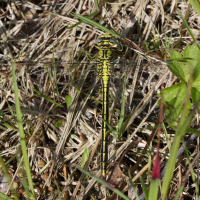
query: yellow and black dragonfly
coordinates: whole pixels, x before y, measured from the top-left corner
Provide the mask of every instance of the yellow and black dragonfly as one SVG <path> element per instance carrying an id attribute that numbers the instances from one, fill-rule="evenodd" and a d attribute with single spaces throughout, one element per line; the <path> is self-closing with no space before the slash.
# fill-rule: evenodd
<path id="1" fill-rule="evenodd" d="M 124 51 L 120 42 L 116 47 L 112 47 L 117 44 L 115 40 L 108 34 L 104 34 L 97 39 L 95 47 L 98 49 L 98 53 L 94 56 L 93 61 L 87 62 L 48 62 L 31 61 L 23 62 L 16 62 L 17 77 L 23 76 L 26 70 L 30 70 L 30 78 L 37 80 L 38 72 L 41 71 L 41 76 L 47 73 L 49 75 L 49 79 L 51 79 L 49 69 L 56 70 L 56 75 L 55 79 L 51 81 L 54 88 L 55 95 L 60 102 L 58 102 L 59 106 L 62 100 L 59 94 L 65 90 L 61 90 L 56 86 L 60 84 L 66 89 L 68 84 L 69 85 L 75 86 L 75 90 L 80 90 L 80 87 L 83 87 L 84 83 L 90 81 L 94 82 L 95 77 L 90 78 L 89 73 L 91 70 L 89 66 L 94 67 L 99 77 L 101 82 L 102 92 L 102 119 L 101 132 L 102 136 L 101 143 L 101 172 L 102 176 L 106 176 L 106 171 L 108 159 L 108 150 L 107 137 L 109 129 L 108 127 L 109 117 L 109 88 L 114 70 L 113 66 L 121 72 L 123 72 L 118 74 L 124 74 L 125 71 L 127 71 L 127 78 L 128 82 L 127 90 L 129 90 L 130 96 L 133 90 L 132 86 L 136 85 L 133 75 L 134 71 L 138 65 L 135 61 L 123 59 L 123 58 L 113 61 L 115 54 L 122 56 Z M 149 62 L 143 62 L 144 72 L 141 73 L 140 81 L 137 83 L 140 84 L 150 77 L 151 81 L 144 87 L 144 91 L 140 91 L 144 94 L 147 90 L 151 88 L 152 82 L 156 82 L 158 79 L 158 72 L 161 71 L 161 64 L 157 64 L 150 67 Z M 63 142 L 58 146 L 54 158 L 56 158 L 60 150 L 63 146 Z M 48 84 L 44 80 L 40 82 L 35 82 L 35 83 L 39 89 L 42 84 Z M 7 70 L 1 71 L 2 75 L 7 79 L 8 73 L 6 76 Z M 66 141 L 66 138 L 64 133 L 61 137 L 65 138 L 61 141 Z M 86 80 L 86 74 L 89 74 L 88 76 L 90 80 Z M 148 68 L 152 71 L 147 74 Z M 128 97 L 130 102 L 133 100 L 130 100 L 133 97 Z M 64 74 L 67 74 L 67 76 L 60 76 Z M 52 98 L 54 94 L 49 94 Z M 22 69 L 21 66 L 27 67 Z M 2 82 L 4 78 L 2 78 L 1 81 Z M 49 100 L 46 98 L 47 102 Z"/>
<path id="2" fill-rule="evenodd" d="M 102 115 L 102 120 L 103 118 L 102 124 L 102 128 L 101 157 L 101 166 L 102 176 L 105 177 L 108 157 L 107 139 L 107 135 L 108 127 L 106 123 L 108 121 L 109 109 L 109 102 L 108 104 L 109 94 L 110 76 L 112 75 L 112 71 L 113 71 L 111 63 L 113 58 L 113 52 L 111 48 L 115 45 L 115 42 L 110 35 L 106 34 L 97 39 L 96 47 L 100 50 L 99 51 L 97 55 L 97 72 L 101 79 L 102 89 L 103 98 Z M 123 50 L 122 46 L 121 48 L 117 49 L 116 49 L 119 54 L 121 54 Z"/>

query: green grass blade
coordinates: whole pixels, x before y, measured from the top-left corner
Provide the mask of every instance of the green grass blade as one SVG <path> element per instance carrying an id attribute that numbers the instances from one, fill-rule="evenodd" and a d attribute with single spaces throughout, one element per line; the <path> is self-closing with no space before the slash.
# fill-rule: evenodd
<path id="1" fill-rule="evenodd" d="M 81 20 L 79 22 L 67 28 L 67 29 L 71 29 L 79 25 L 85 21 Z M 95 16 L 100 12 L 98 11 L 97 11 L 85 17 L 89 19 Z"/>
<path id="2" fill-rule="evenodd" d="M 187 132 L 193 133 L 194 134 L 198 136 L 199 138 L 200 136 L 200 131 L 197 130 L 189 127 L 187 127 Z"/>
<path id="3" fill-rule="evenodd" d="M 179 148 L 181 137 L 177 134 L 181 131 L 185 131 L 181 128 L 178 128 L 176 134 L 175 139 L 174 139 L 170 153 L 170 157 L 168 161 L 167 166 L 164 177 L 162 185 L 162 190 L 163 196 L 162 200 L 165 200 L 166 197 L 168 192 L 169 185 L 170 185 L 173 174 L 176 161 L 177 153 Z"/>
<path id="4" fill-rule="evenodd" d="M 15 120 L 16 122 L 16 118 L 14 113 L 8 101 L 7 100 L 7 104 L 12 116 Z"/>
<path id="5" fill-rule="evenodd" d="M 176 193 L 175 198 L 174 196 L 173 200 L 178 200 L 184 188 L 184 186 L 181 186 Z"/>
<path id="6" fill-rule="evenodd" d="M 54 84 L 51 78 L 49 70 L 47 64 L 46 67 L 48 75 L 50 81 L 54 91 L 57 95 L 58 97 L 59 94 L 57 89 L 56 86 L 53 86 L 57 83 Z M 55 70 L 54 73 L 55 74 L 56 74 Z"/>
<path id="7" fill-rule="evenodd" d="M 170 152 L 170 156 L 168 161 L 167 166 L 164 177 L 162 186 L 162 190 L 161 190 L 163 195 L 161 200 L 165 200 L 167 196 L 169 187 L 171 183 L 171 181 L 173 174 L 175 166 L 177 154 L 180 144 L 181 138 L 186 132 L 188 126 L 189 126 L 192 116 L 192 112 L 186 119 L 187 111 L 187 106 L 190 100 L 190 96 L 192 84 L 193 81 L 192 78 L 189 81 L 187 91 L 185 96 L 185 100 L 183 105 L 183 109 L 181 115 L 175 135 L 175 136 Z"/>
<path id="8" fill-rule="evenodd" d="M 140 176 L 140 180 L 142 187 L 143 192 L 146 200 L 147 198 L 148 200 L 148 190 L 143 178 L 141 177 L 143 176 Z"/>
<path id="9" fill-rule="evenodd" d="M 99 13 L 98 1 L 96 0 L 94 0 L 95 7 L 97 11 L 96 11 L 93 13 L 85 17 L 89 19 L 95 16 Z M 82 20 L 77 23 L 67 28 L 67 29 L 71 29 L 79 25 L 85 21 Z"/>
<path id="10" fill-rule="evenodd" d="M 119 132 L 112 128 L 112 127 L 107 121 L 102 118 L 103 121 L 105 122 L 109 129 L 106 133 L 107 136 L 107 133 L 111 131 L 114 137 L 117 141 L 119 141 L 118 134 L 119 136 Z M 116 132 L 117 134 L 118 135 L 115 134 Z"/>
<path id="11" fill-rule="evenodd" d="M 6 178 L 7 182 L 10 186 L 12 194 L 14 195 L 14 199 L 17 200 L 19 200 L 19 198 L 18 198 L 11 182 L 10 176 L 8 172 L 5 164 L 0 154 L 0 162 L 1 168 L 3 171 L 3 173 Z M 3 199 L 6 199 L 5 196 L 1 196 L 2 195 L 4 195 L 0 193 L 1 194 L 0 197 Z"/>
<path id="12" fill-rule="evenodd" d="M 4 126 L 6 126 L 6 127 L 11 129 L 15 131 L 18 131 L 16 128 L 8 123 L 0 123 L 1 124 Z"/>
<path id="13" fill-rule="evenodd" d="M 46 170 L 52 162 L 52 160 L 51 160 L 39 171 L 40 175 L 43 171 L 44 173 L 44 170 Z"/>
<path id="14" fill-rule="evenodd" d="M 20 58 L 23 51 L 24 47 L 26 43 L 26 38 L 25 40 L 20 51 L 19 58 L 19 62 L 20 60 Z"/>
<path id="15" fill-rule="evenodd" d="M 162 128 L 167 141 L 168 149 L 170 150 L 171 149 L 171 145 L 168 135 L 164 122 L 163 124 L 162 122 L 161 126 Z M 196 129 L 195 128 L 195 130 L 196 130 Z"/>
<path id="16" fill-rule="evenodd" d="M 135 195 L 137 199 L 138 200 L 140 200 L 139 195 L 138 195 L 136 190 L 132 181 L 132 176 L 131 178 L 130 170 L 128 171 L 129 179 L 129 180 Z"/>
<path id="17" fill-rule="evenodd" d="M 118 190 L 113 187 L 105 181 L 99 178 L 85 170 L 78 166 L 77 167 L 80 171 L 93 178 L 101 184 L 108 188 L 110 190 L 111 190 L 117 194 L 125 200 L 130 200 L 130 198 L 129 198 Z"/>
<path id="18" fill-rule="evenodd" d="M 196 38 L 195 37 L 189 27 L 186 21 L 180 11 L 177 9 L 178 12 L 180 16 L 183 21 L 183 22 L 189 33 L 192 38 L 196 44 L 198 44 Z M 199 46 L 200 45 L 198 45 L 198 46 Z"/>
<path id="19" fill-rule="evenodd" d="M 195 175 L 195 173 L 192 167 L 193 166 L 190 160 L 189 150 L 187 148 L 183 139 L 182 137 L 183 148 L 184 147 L 187 157 L 187 158 L 189 165 L 191 173 L 191 175 L 194 185 L 195 183 L 196 193 L 198 197 L 199 195 L 199 190 L 197 182 Z"/>
<path id="20" fill-rule="evenodd" d="M 53 48 L 53 53 L 52 51 L 53 55 L 53 67 L 54 75 L 54 79 L 55 85 L 54 83 L 55 87 L 56 88 L 54 88 L 58 98 L 59 96 L 59 94 L 57 82 L 56 69 L 55 63 L 54 52 L 54 45 Z"/>
<path id="21" fill-rule="evenodd" d="M 122 103 L 121 108 L 120 117 L 118 125 L 119 133 L 118 138 L 120 139 L 122 136 L 124 132 L 122 132 L 123 127 L 122 129 L 122 127 L 124 119 L 125 111 L 125 96 L 126 82 L 126 76 L 124 76 L 123 90 L 122 95 Z"/>
<path id="22" fill-rule="evenodd" d="M 3 200 L 13 200 L 3 194 L 1 192 L 0 194 L 0 198 Z"/>
<path id="23" fill-rule="evenodd" d="M 200 4 L 199 0 L 188 0 L 189 2 L 198 14 L 200 17 Z"/>
<path id="24" fill-rule="evenodd" d="M 149 153 L 147 153 L 148 155 L 148 174 L 147 172 L 148 176 L 148 184 L 150 182 L 151 172 L 152 158 L 151 151 L 152 153 L 152 142 L 149 147 Z"/>
<path id="25" fill-rule="evenodd" d="M 50 98 L 45 95 L 44 95 L 39 91 L 37 89 L 33 88 L 34 93 L 35 92 L 48 101 L 60 107 L 64 107 L 63 106 Z"/>
<path id="26" fill-rule="evenodd" d="M 80 14 L 68 13 L 71 15 L 78 18 L 79 19 L 97 28 L 101 29 L 101 30 L 114 36 L 117 38 L 121 38 L 120 34 L 117 33 L 112 31 L 96 22 L 93 22 L 95 21 L 89 19 L 86 17 L 79 15 Z"/>
<path id="27" fill-rule="evenodd" d="M 154 179 L 156 180 L 152 180 L 150 184 L 149 195 L 148 196 L 148 200 L 157 200 L 158 198 L 158 190 L 159 192 L 158 188 L 159 184 L 159 179 Z"/>
<path id="28" fill-rule="evenodd" d="M 19 99 L 18 92 L 17 80 L 15 72 L 15 69 L 13 61 L 12 62 L 12 73 L 14 89 L 15 99 L 15 104 L 17 117 L 17 121 L 19 130 L 20 140 L 21 144 L 22 152 L 24 159 L 24 163 L 26 170 L 27 177 L 29 185 L 31 192 L 33 195 L 34 197 L 34 191 L 32 179 L 31 174 L 29 162 L 26 146 L 24 131 L 23 124 L 21 116 L 21 112 Z"/>
<path id="29" fill-rule="evenodd" d="M 59 197 L 60 200 L 62 200 L 61 192 L 59 188 L 59 186 L 56 180 L 54 178 L 54 183 L 56 184 Z"/>
<path id="30" fill-rule="evenodd" d="M 7 165 L 8 164 L 17 157 L 17 154 L 14 154 L 13 157 L 12 157 L 4 164 Z"/>

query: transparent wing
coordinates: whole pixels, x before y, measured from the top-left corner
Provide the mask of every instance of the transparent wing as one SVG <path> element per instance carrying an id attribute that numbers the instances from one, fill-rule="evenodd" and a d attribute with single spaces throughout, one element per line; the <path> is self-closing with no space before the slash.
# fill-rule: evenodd
<path id="1" fill-rule="evenodd" d="M 152 62 L 141 60 L 127 60 L 122 58 L 117 60 L 113 61 L 113 75 L 116 76 L 122 76 L 123 72 L 125 72 L 125 70 L 133 72 L 139 64 L 140 68 L 147 66 L 151 66 L 152 67 L 147 67 L 148 71 L 147 72 L 144 68 L 144 73 L 151 73 L 155 71 L 157 73 L 162 70 L 162 67 L 168 66 L 171 71 L 179 78 L 183 81 L 188 81 L 191 66 L 193 66 L 193 62 L 190 61 L 192 60 L 182 59 L 173 59 L 169 60 L 166 62 Z M 54 71 L 54 73 L 61 74 L 59 73 L 68 74 L 76 74 L 76 80 L 78 79 L 79 73 L 85 73 L 80 71 L 86 67 L 83 66 L 87 66 L 92 65 L 92 70 L 94 75 L 95 74 L 96 68 L 97 63 L 94 61 L 68 61 L 70 62 L 58 61 L 53 62 L 47 61 L 43 61 L 37 60 L 39 61 L 21 61 L 15 62 L 16 70 L 26 70 L 26 72 L 30 72 L 36 75 L 38 71 L 43 72 L 43 73 L 48 72 L 48 68 Z M 10 63 L 2 62 L 0 62 L 0 67 L 1 65 L 0 74 L 5 75 L 9 76 L 11 72 L 11 67 Z"/>
<path id="2" fill-rule="evenodd" d="M 64 96 L 71 95 L 73 87 L 76 90 L 81 90 L 81 99 L 84 100 L 90 92 L 91 87 L 98 77 L 96 70 L 96 62 L 92 61 L 76 62 L 78 61 L 63 62 L 59 61 L 51 62 L 46 62 L 37 60 L 39 61 L 16 62 L 15 64 L 18 80 L 23 80 L 23 76 L 33 84 L 32 88 L 36 88 L 42 92 L 46 96 L 50 98 L 57 96 L 62 96 L 61 100 L 59 100 L 61 104 L 65 104 Z M 127 111 L 131 111 L 133 107 L 137 105 L 144 96 L 152 89 L 163 73 L 167 69 L 167 62 L 152 62 L 140 60 L 129 60 L 121 58 L 113 61 L 113 74 L 111 77 L 110 90 L 110 94 L 109 96 L 110 102 L 114 102 L 115 106 L 114 107 L 120 110 L 124 78 L 126 75 L 126 107 Z M 0 70 L 1 80 L 1 84 L 7 80 L 12 80 L 11 66 L 5 63 L 0 65 L 2 66 Z M 100 96 L 102 94 L 100 80 L 94 89 L 94 93 L 90 96 L 90 100 L 92 103 L 97 102 L 102 103 Z M 185 64 L 185 61 L 181 60 L 169 60 L 168 64 L 177 64 L 181 65 Z M 29 99 L 33 94 L 27 94 L 25 100 Z M 186 74 L 179 72 L 179 78 L 184 76 Z M 42 97 L 35 93 L 33 93 L 40 98 Z M 49 93 L 50 90 L 54 92 Z M 47 84 L 49 88 L 47 90 Z"/>
<path id="3" fill-rule="evenodd" d="M 92 74 L 91 72 L 90 76 L 94 76 L 98 75 L 95 72 L 97 63 L 93 61 L 83 61 L 85 62 L 76 61 L 64 62 L 60 61 L 50 62 L 43 61 L 37 60 L 39 61 L 21 61 L 15 62 L 16 70 L 19 74 L 25 73 L 29 73 L 30 76 L 41 76 L 41 75 L 50 73 L 56 75 L 68 76 L 69 77 L 65 79 L 68 80 L 70 76 L 74 76 L 74 81 L 78 81 L 80 74 L 85 74 L 84 70 L 89 67 L 87 66 L 92 66 L 91 68 Z M 131 77 L 135 69 L 140 65 L 140 69 L 144 68 L 143 71 L 145 73 L 150 73 L 155 72 L 155 74 L 162 70 L 162 66 L 166 66 L 166 63 L 151 62 L 139 60 L 135 61 L 136 60 L 128 60 L 121 58 L 123 59 L 118 59 L 114 61 L 113 60 L 112 66 L 113 64 L 113 76 L 118 78 L 119 80 L 123 77 L 125 72 Z M 4 76 L 11 76 L 11 64 L 9 63 L 4 62 L 0 62 L 0 73 Z"/>
<path id="4" fill-rule="evenodd" d="M 83 93 L 87 92 L 87 87 L 93 83 L 97 78 L 96 67 L 97 62 L 89 61 L 80 62 L 76 61 L 64 62 L 60 61 L 50 62 L 43 61 L 37 60 L 39 61 L 25 61 L 15 62 L 16 70 L 18 78 L 23 76 L 31 79 L 32 83 L 37 85 L 41 88 L 45 83 L 45 79 L 49 79 L 50 83 L 54 88 L 57 83 L 59 90 L 62 86 L 66 88 L 66 90 L 70 90 L 69 87 L 79 87 L 83 81 L 86 89 Z M 127 91 L 135 90 L 134 88 L 136 84 L 146 87 L 150 89 L 159 76 L 166 67 L 166 63 L 151 62 L 139 60 L 129 60 L 121 58 L 116 60 L 112 62 L 113 68 L 113 74 L 111 79 L 113 83 L 111 85 L 111 91 L 114 86 L 120 90 L 118 86 L 122 86 L 123 78 L 126 74 L 127 84 Z M 1 68 L 0 72 L 2 76 L 1 82 L 12 78 L 11 67 L 10 63 L 0 63 Z M 135 71 L 137 71 L 139 78 L 135 77 Z M 142 92 L 146 92 L 144 88 Z M 101 93 L 100 89 L 97 90 Z M 90 73 L 87 73 L 89 69 Z"/>

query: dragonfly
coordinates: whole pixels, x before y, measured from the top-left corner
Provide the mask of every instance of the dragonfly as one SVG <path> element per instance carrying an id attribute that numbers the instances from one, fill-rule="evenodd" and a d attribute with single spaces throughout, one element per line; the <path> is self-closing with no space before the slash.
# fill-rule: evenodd
<path id="1" fill-rule="evenodd" d="M 124 59 L 114 60 L 116 54 L 123 56 L 124 49 L 121 43 L 118 44 L 116 42 L 112 36 L 108 34 L 104 34 L 99 37 L 96 42 L 95 46 L 98 51 L 96 55 L 93 57 L 93 61 L 87 62 L 50 62 L 45 62 L 33 61 L 17 62 L 18 77 L 22 70 L 20 65 L 24 65 L 27 69 L 32 71 L 33 80 L 34 78 L 34 73 L 39 70 L 43 73 L 42 69 L 44 68 L 49 69 L 45 66 L 50 66 L 53 68 L 54 64 L 56 66 L 57 74 L 58 75 L 65 72 L 69 74 L 66 81 L 61 78 L 57 80 L 58 84 L 64 82 L 63 86 L 71 81 L 76 88 L 79 88 L 82 83 L 84 82 L 87 70 L 82 74 L 78 74 L 79 72 L 79 66 L 83 65 L 87 66 L 89 64 L 94 67 L 101 82 L 102 92 L 102 116 L 101 133 L 102 137 L 101 142 L 101 151 L 100 162 L 101 174 L 104 178 L 106 175 L 106 171 L 108 163 L 108 135 L 109 129 L 107 123 L 109 120 L 109 103 L 110 99 L 109 94 L 109 88 L 112 81 L 112 77 L 114 72 L 113 66 L 118 69 L 122 71 L 126 69 L 131 71 L 127 71 L 127 79 L 128 79 L 134 82 L 134 77 L 130 76 L 133 72 L 130 70 L 136 69 L 137 64 L 139 67 L 139 64 L 135 63 L 135 60 L 128 60 Z M 151 81 L 142 88 L 152 88 L 151 84 L 155 83 L 158 79 L 157 75 L 162 69 L 166 69 L 166 63 L 150 62 L 145 61 L 141 63 L 145 69 L 141 74 L 140 79 L 146 79 L 151 78 Z M 5 73 L 9 70 L 5 70 L 4 73 L 2 70 L 0 75 L 8 76 L 10 75 Z M 71 77 L 74 71 L 75 77 Z M 94 80 L 96 78 L 91 75 L 93 77 L 90 79 Z M 116 48 L 113 46 L 117 44 Z M 134 90 L 131 87 L 130 90 Z M 68 80 L 71 78 L 73 80 Z M 144 93 L 146 91 L 141 91 Z M 122 68 L 123 65 L 125 68 Z M 89 71 L 91 71 L 89 67 Z M 81 69 L 80 73 L 82 73 Z M 0 81 L 4 81 L 3 79 Z"/>
<path id="2" fill-rule="evenodd" d="M 106 176 L 106 172 L 108 156 L 107 139 L 107 135 L 108 127 L 106 123 L 108 121 L 109 107 L 109 103 L 108 101 L 109 97 L 109 93 L 110 77 L 112 73 L 112 68 L 111 63 L 113 56 L 113 52 L 111 49 L 115 42 L 109 34 L 106 34 L 101 36 L 101 37 L 97 39 L 96 48 L 100 49 L 97 55 L 97 72 L 101 79 L 102 89 L 103 98 L 102 115 L 103 120 L 102 121 L 102 128 L 101 157 L 101 173 L 104 178 Z M 123 49 L 122 47 L 117 49 L 118 54 L 122 54 Z"/>

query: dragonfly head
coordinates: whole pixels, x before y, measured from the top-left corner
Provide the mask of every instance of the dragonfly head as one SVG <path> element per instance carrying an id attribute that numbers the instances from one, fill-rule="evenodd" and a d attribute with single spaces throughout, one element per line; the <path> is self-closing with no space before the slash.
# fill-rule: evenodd
<path id="1" fill-rule="evenodd" d="M 103 47 L 107 47 L 115 45 L 116 42 L 115 41 L 111 36 L 112 35 L 106 34 L 102 35 L 101 34 L 100 39 L 99 37 L 96 41 L 96 45 L 100 47 L 102 46 Z"/>

